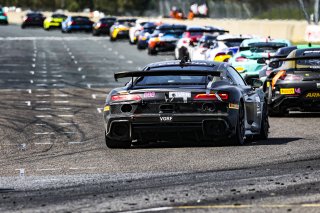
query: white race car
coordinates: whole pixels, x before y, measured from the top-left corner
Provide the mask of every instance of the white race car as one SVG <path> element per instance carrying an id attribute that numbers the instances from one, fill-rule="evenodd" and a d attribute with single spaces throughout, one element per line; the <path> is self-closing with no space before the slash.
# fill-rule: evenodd
<path id="1" fill-rule="evenodd" d="M 132 44 L 136 44 L 137 42 L 138 37 L 143 28 L 143 25 L 147 23 L 147 21 L 143 20 L 137 20 L 135 24 L 135 26 L 134 26 L 129 29 L 129 43 Z"/>

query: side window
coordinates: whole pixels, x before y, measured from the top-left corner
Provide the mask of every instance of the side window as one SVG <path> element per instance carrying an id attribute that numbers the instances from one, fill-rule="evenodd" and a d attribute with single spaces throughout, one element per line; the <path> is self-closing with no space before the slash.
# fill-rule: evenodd
<path id="1" fill-rule="evenodd" d="M 241 86 L 245 86 L 246 84 L 241 76 L 234 68 L 230 67 L 227 68 L 228 72 L 227 76 L 230 76 L 233 80 L 234 83 Z"/>

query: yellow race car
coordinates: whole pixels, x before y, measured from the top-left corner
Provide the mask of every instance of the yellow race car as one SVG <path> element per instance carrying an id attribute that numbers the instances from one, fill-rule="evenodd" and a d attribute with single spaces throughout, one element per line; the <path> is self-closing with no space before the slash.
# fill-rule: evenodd
<path id="1" fill-rule="evenodd" d="M 110 39 L 111 41 L 115 41 L 120 38 L 129 38 L 129 29 L 135 25 L 136 19 L 132 18 L 133 19 L 118 19 L 115 23 L 110 29 Z"/>
<path id="2" fill-rule="evenodd" d="M 61 24 L 67 17 L 66 15 L 62 14 L 53 14 L 52 16 L 45 19 L 43 24 L 43 28 L 46 30 L 50 30 L 52 28 L 61 28 Z"/>

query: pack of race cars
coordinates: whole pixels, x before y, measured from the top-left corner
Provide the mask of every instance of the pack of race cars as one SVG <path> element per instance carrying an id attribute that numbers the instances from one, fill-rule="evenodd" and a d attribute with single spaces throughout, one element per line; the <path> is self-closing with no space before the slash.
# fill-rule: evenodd
<path id="1" fill-rule="evenodd" d="M 66 17 L 56 14 L 46 19 L 38 14 L 27 14 L 22 27 L 37 25 L 42 21 L 44 28 L 48 30 L 52 27 L 59 27 L 64 32 L 69 33 L 76 30 L 92 31 L 95 37 L 104 34 L 110 36 L 110 41 L 114 42 L 120 39 L 126 39 L 140 50 L 146 49 L 149 55 L 156 55 L 162 52 L 171 51 L 176 61 L 168 61 L 147 65 L 143 70 L 134 72 L 116 73 L 114 78 L 132 78 L 124 87 L 113 89 L 107 97 L 104 109 L 105 133 L 107 146 L 111 148 L 123 148 L 131 146 L 132 141 L 146 141 L 169 140 L 173 138 L 194 138 L 198 140 L 211 140 L 223 137 L 230 139 L 233 144 L 244 144 L 244 138 L 255 137 L 266 139 L 268 135 L 269 125 L 268 116 L 284 116 L 291 111 L 314 112 L 320 112 L 320 46 L 311 44 L 294 46 L 286 39 L 261 38 L 253 35 L 232 35 L 226 30 L 211 26 L 188 26 L 181 24 L 170 24 L 157 21 L 141 20 L 133 18 L 124 18 L 106 17 L 93 24 L 87 17 L 77 16 Z"/>

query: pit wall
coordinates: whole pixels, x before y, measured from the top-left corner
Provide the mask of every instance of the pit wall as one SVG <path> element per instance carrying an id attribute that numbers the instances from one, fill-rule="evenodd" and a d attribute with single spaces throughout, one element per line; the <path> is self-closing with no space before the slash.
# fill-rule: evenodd
<path id="1" fill-rule="evenodd" d="M 161 18 L 161 22 L 172 23 L 176 23 L 185 24 L 191 26 L 215 26 L 223 28 L 233 34 L 250 34 L 265 37 L 271 36 L 271 38 L 282 38 L 287 39 L 293 42 L 301 42 L 305 41 L 305 37 L 306 31 L 308 25 L 306 21 L 280 20 L 246 20 L 224 19 L 200 19 L 196 18 L 193 20 L 176 20 L 165 18 Z M 14 12 L 9 12 L 8 14 L 9 22 L 13 24 L 21 24 L 25 12 L 18 13 Z M 66 15 L 78 15 L 91 16 L 87 13 L 66 13 Z M 49 12 L 42 12 L 47 18 L 53 13 Z M 93 18 L 94 22 L 99 18 Z M 145 17 L 144 17 L 141 19 L 150 19 Z"/>

